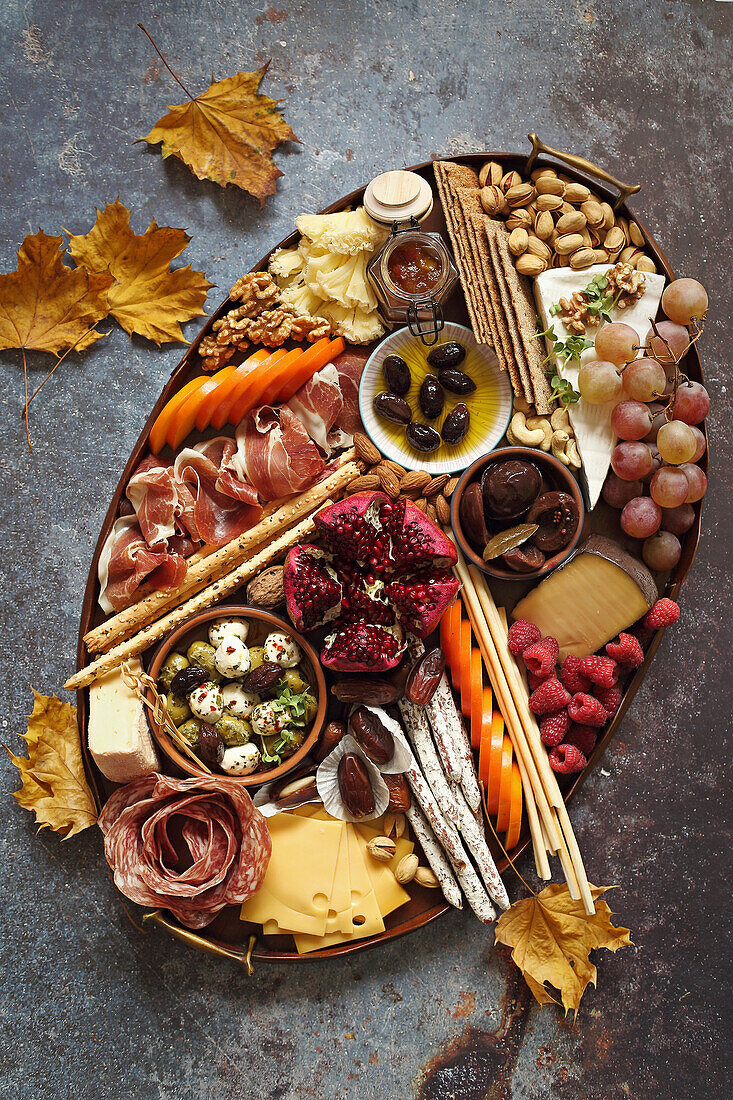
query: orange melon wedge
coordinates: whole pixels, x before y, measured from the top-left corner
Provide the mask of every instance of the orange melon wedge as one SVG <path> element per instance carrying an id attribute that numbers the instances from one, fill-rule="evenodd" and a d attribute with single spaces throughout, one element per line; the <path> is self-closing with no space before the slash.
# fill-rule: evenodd
<path id="1" fill-rule="evenodd" d="M 505 847 L 508 852 L 515 848 L 519 840 L 521 829 L 523 798 L 521 775 L 516 759 L 512 765 L 512 776 L 509 821 L 505 839 Z"/>
<path id="2" fill-rule="evenodd" d="M 282 348 L 272 353 L 267 349 L 260 349 L 237 366 L 235 370 L 222 384 L 219 400 L 211 411 L 209 424 L 217 430 L 221 429 L 227 421 L 229 412 L 238 395 L 239 389 L 247 375 L 264 363 L 277 356 L 278 360 L 287 354 Z"/>
<path id="3" fill-rule="evenodd" d="M 208 379 L 207 375 L 201 375 L 191 380 L 178 391 L 166 404 L 158 416 L 151 430 L 149 440 L 152 453 L 157 455 L 164 447 L 168 433 L 177 413 L 194 393 L 204 386 Z"/>
<path id="4" fill-rule="evenodd" d="M 509 737 L 505 735 L 502 751 L 501 769 L 496 827 L 497 832 L 504 832 L 508 829 L 509 823 L 511 802 L 513 749 Z"/>
<path id="5" fill-rule="evenodd" d="M 299 359 L 303 354 L 302 349 L 298 348 L 285 353 L 282 358 L 273 362 L 272 358 L 250 373 L 243 379 L 237 395 L 229 410 L 227 420 L 234 425 L 238 425 L 246 413 L 264 403 L 263 396 L 275 379 L 283 376 Z"/>
<path id="6" fill-rule="evenodd" d="M 488 732 L 484 734 L 484 738 L 488 743 L 488 753 L 486 777 L 487 793 L 486 799 L 488 812 L 493 815 L 497 813 L 498 808 L 504 733 L 503 717 L 495 710 L 490 717 Z M 484 719 L 484 730 L 486 730 L 486 719 Z"/>
<path id="7" fill-rule="evenodd" d="M 194 428 L 198 426 L 197 421 L 200 408 L 210 394 L 216 396 L 216 392 L 223 381 L 234 372 L 235 366 L 231 365 L 225 367 L 215 374 L 206 378 L 202 385 L 189 394 L 183 405 L 178 408 L 168 427 L 166 441 L 176 451 Z"/>
<path id="8" fill-rule="evenodd" d="M 484 717 L 487 713 L 490 719 L 493 702 L 491 688 L 483 687 L 483 666 L 481 670 L 482 682 L 482 688 L 480 692 L 472 690 L 471 699 L 470 728 L 470 736 L 472 748 L 479 749 L 481 741 Z"/>

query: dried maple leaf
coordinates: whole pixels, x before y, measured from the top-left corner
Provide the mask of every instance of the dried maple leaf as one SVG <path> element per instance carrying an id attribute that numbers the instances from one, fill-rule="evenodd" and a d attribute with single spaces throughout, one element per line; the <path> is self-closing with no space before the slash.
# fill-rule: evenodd
<path id="1" fill-rule="evenodd" d="M 547 990 L 545 983 L 549 983 L 558 990 L 566 1012 L 572 1009 L 576 1016 L 584 992 L 589 982 L 596 984 L 596 968 L 589 960 L 589 950 L 604 947 L 612 951 L 631 944 L 628 928 L 614 928 L 610 921 L 611 911 L 605 902 L 596 900 L 610 887 L 591 887 L 592 896 L 596 902 L 596 912 L 590 916 L 586 915 L 581 901 L 572 900 L 565 884 L 550 884 L 537 895 L 519 901 L 500 916 L 495 929 L 495 940 L 512 948 L 512 959 L 520 969 L 535 998 L 540 1004 L 559 1003 Z"/>
<path id="2" fill-rule="evenodd" d="M 49 827 L 67 839 L 94 824 L 97 818 L 93 797 L 85 779 L 75 707 L 54 696 L 41 695 L 34 690 L 34 708 L 28 723 L 28 732 L 23 736 L 28 745 L 29 757 L 16 756 L 7 749 L 12 761 L 20 771 L 23 787 L 13 795 L 21 806 L 35 813 L 40 828 Z"/>
<path id="3" fill-rule="evenodd" d="M 194 97 L 176 76 L 144 27 L 138 24 L 150 40 L 169 71 L 189 97 L 189 103 L 169 106 L 169 111 L 141 140 L 153 145 L 161 144 L 162 157 L 176 156 L 188 166 L 199 179 L 208 179 L 222 186 L 232 183 L 256 197 L 262 207 L 267 196 L 274 193 L 277 178 L 283 174 L 273 163 L 270 155 L 280 143 L 299 140 L 276 109 L 279 102 L 259 93 L 258 88 L 270 62 L 254 72 L 241 72 L 211 84 L 205 92 Z"/>
<path id="4" fill-rule="evenodd" d="M 158 227 L 154 219 L 144 234 L 135 234 L 130 227 L 130 212 L 118 199 L 97 212 L 95 224 L 86 235 L 70 235 L 69 251 L 77 263 L 91 272 L 109 272 L 115 281 L 108 291 L 109 312 L 129 334 L 135 333 L 156 342 L 185 341 L 180 324 L 202 314 L 208 291 L 213 285 L 199 272 L 189 266 L 172 270 L 169 264 L 189 245 L 190 237 L 180 228 Z"/>

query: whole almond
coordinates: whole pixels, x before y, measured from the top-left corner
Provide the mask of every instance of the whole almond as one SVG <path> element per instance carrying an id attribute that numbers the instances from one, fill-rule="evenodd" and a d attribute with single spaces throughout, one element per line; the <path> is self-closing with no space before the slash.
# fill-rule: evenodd
<path id="1" fill-rule="evenodd" d="M 511 252 L 516 256 L 523 254 L 527 250 L 529 238 L 527 230 L 521 227 L 518 227 L 510 233 L 508 240 L 508 246 Z"/>
<path id="2" fill-rule="evenodd" d="M 604 221 L 604 213 L 600 203 L 589 199 L 581 204 L 580 210 L 586 217 L 588 224 L 593 227 L 598 227 L 602 225 Z"/>
<path id="3" fill-rule="evenodd" d="M 400 488 L 403 493 L 410 492 L 416 490 L 420 493 L 431 480 L 431 475 L 426 471 L 414 470 L 416 471 L 408 471 L 403 477 L 400 483 Z"/>
<path id="4" fill-rule="evenodd" d="M 415 505 L 418 509 L 424 513 L 426 512 L 427 502 L 426 497 L 422 496 L 415 501 Z"/>
<path id="5" fill-rule="evenodd" d="M 637 223 L 633 221 L 629 221 L 629 234 L 631 242 L 637 246 L 640 247 L 644 246 L 645 242 L 644 237 Z"/>
<path id="6" fill-rule="evenodd" d="M 407 471 L 404 467 L 392 460 L 388 459 L 383 459 L 381 465 L 382 466 L 390 470 L 399 478 L 403 477 Z"/>
<path id="7" fill-rule="evenodd" d="M 395 871 L 395 878 L 399 884 L 405 885 L 411 882 L 414 878 L 419 865 L 419 860 L 417 856 L 412 853 L 403 857 L 399 862 Z"/>
<path id="8" fill-rule="evenodd" d="M 507 229 L 511 231 L 517 227 L 521 227 L 530 230 L 533 226 L 533 215 L 526 209 L 522 208 L 518 208 L 511 211 L 506 221 Z"/>
<path id="9" fill-rule="evenodd" d="M 441 492 L 444 487 L 447 483 L 449 478 L 447 474 L 443 474 L 432 477 L 424 491 L 425 498 L 429 498 L 434 496 Z"/>
<path id="10" fill-rule="evenodd" d="M 379 471 L 379 481 L 382 489 L 393 501 L 399 496 L 400 484 L 398 478 L 391 470 L 381 467 Z"/>
<path id="11" fill-rule="evenodd" d="M 591 196 L 590 189 L 581 184 L 574 182 L 569 182 L 565 188 L 564 197 L 567 202 L 578 205 L 589 200 Z"/>
<path id="12" fill-rule="evenodd" d="M 563 196 L 565 189 L 565 184 L 555 176 L 542 176 L 535 181 L 535 187 L 538 195 L 549 194 L 559 196 Z"/>
<path id="13" fill-rule="evenodd" d="M 520 184 L 512 187 L 505 191 L 506 201 L 510 208 L 521 207 L 525 206 L 535 198 L 536 192 L 532 184 Z"/>
<path id="14" fill-rule="evenodd" d="M 584 241 L 582 234 L 578 233 L 559 235 L 554 244 L 556 252 L 561 255 L 568 255 L 573 253 L 579 248 L 583 247 Z"/>
<path id="15" fill-rule="evenodd" d="M 478 178 L 480 187 L 484 187 L 488 185 L 499 185 L 503 176 L 503 169 L 501 165 L 494 161 L 488 161 L 480 169 Z"/>
<path id="16" fill-rule="evenodd" d="M 563 200 L 559 195 L 547 194 L 537 196 L 537 208 L 541 211 L 551 211 L 560 210 L 563 205 Z"/>
<path id="17" fill-rule="evenodd" d="M 548 167 L 534 169 L 531 173 L 531 180 L 536 183 L 539 179 L 548 177 L 557 178 L 557 172 L 555 169 Z"/>
<path id="18" fill-rule="evenodd" d="M 396 853 L 396 844 L 394 840 L 387 836 L 377 836 L 368 842 L 366 847 L 369 854 L 378 861 L 386 863 L 393 859 Z"/>
<path id="19" fill-rule="evenodd" d="M 548 264 L 552 256 L 552 251 L 545 241 L 540 239 L 539 236 L 530 236 L 528 242 L 527 252 Z"/>
<path id="20" fill-rule="evenodd" d="M 447 482 L 443 491 L 444 496 L 448 499 L 451 497 L 458 483 L 458 478 L 452 477 Z"/>
<path id="21" fill-rule="evenodd" d="M 500 181 L 500 186 L 505 195 L 510 188 L 523 184 L 522 178 L 518 172 L 512 170 L 504 174 L 504 175 Z"/>
<path id="22" fill-rule="evenodd" d="M 437 889 L 440 885 L 439 880 L 431 868 L 424 866 L 418 866 L 414 875 L 414 881 L 419 885 L 425 888 L 432 889 Z"/>
<path id="23" fill-rule="evenodd" d="M 445 496 L 440 492 L 435 499 L 435 506 L 438 522 L 442 526 L 448 526 L 450 522 L 450 506 Z"/>
<path id="24" fill-rule="evenodd" d="M 406 819 L 404 814 L 398 814 L 386 813 L 383 819 L 383 828 L 385 836 L 397 839 L 402 837 L 406 830 Z"/>
<path id="25" fill-rule="evenodd" d="M 379 488 L 381 483 L 378 475 L 369 473 L 356 478 L 352 481 L 348 487 L 348 491 L 349 495 L 361 492 L 374 490 Z"/>
<path id="26" fill-rule="evenodd" d="M 437 511 L 432 503 L 428 502 L 426 506 L 426 515 L 428 519 L 436 525 L 438 521 L 437 516 Z"/>
<path id="27" fill-rule="evenodd" d="M 554 227 L 552 213 L 548 211 L 541 211 L 537 216 L 535 221 L 534 230 L 537 237 L 543 240 L 547 240 L 552 234 Z"/>
<path id="28" fill-rule="evenodd" d="M 603 243 L 604 249 L 612 256 L 623 248 L 625 243 L 625 238 L 623 230 L 620 226 L 614 226 L 607 233 Z"/>
<path id="29" fill-rule="evenodd" d="M 575 270 L 580 270 L 588 267 L 595 262 L 595 254 L 592 248 L 583 247 L 572 253 L 569 258 L 570 267 Z"/>
<path id="30" fill-rule="evenodd" d="M 507 208 L 505 196 L 499 187 L 495 185 L 488 185 L 481 188 L 479 192 L 479 197 L 482 207 L 486 213 L 492 216 L 503 213 Z"/>
<path id="31" fill-rule="evenodd" d="M 354 435 L 354 446 L 358 457 L 370 465 L 380 462 L 381 455 L 378 449 L 364 433 L 356 432 Z"/>
<path id="32" fill-rule="evenodd" d="M 656 273 L 657 269 L 653 260 L 646 256 L 642 255 L 638 261 L 636 266 L 638 271 L 650 273 Z"/>
<path id="33" fill-rule="evenodd" d="M 613 209 L 608 202 L 604 201 L 600 203 L 604 216 L 603 228 L 607 231 L 615 225 L 615 217 Z"/>
<path id="34" fill-rule="evenodd" d="M 538 275 L 547 268 L 547 263 L 538 257 L 528 252 L 517 258 L 515 265 L 517 271 L 522 274 L 533 277 Z"/>
<path id="35" fill-rule="evenodd" d="M 573 210 L 572 213 L 562 214 L 556 223 L 556 227 L 559 234 L 581 232 L 586 226 L 586 215 L 580 211 Z"/>

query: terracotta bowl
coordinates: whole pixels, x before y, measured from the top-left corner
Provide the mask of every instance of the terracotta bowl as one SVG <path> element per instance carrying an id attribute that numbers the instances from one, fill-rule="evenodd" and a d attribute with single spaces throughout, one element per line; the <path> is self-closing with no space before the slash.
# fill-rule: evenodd
<path id="1" fill-rule="evenodd" d="M 277 767 L 266 771 L 258 771 L 245 776 L 224 776 L 224 773 L 214 772 L 215 776 L 234 780 L 248 787 L 258 786 L 284 776 L 298 766 L 315 744 L 324 722 L 327 703 L 326 683 L 317 654 L 308 641 L 294 630 L 289 622 L 266 611 L 245 605 L 224 605 L 196 614 L 182 624 L 163 641 L 155 653 L 148 671 L 152 679 L 157 681 L 158 674 L 167 656 L 176 649 L 184 652 L 195 640 L 207 640 L 210 622 L 219 618 L 239 617 L 247 619 L 253 624 L 262 624 L 264 635 L 274 630 L 284 633 L 296 641 L 303 654 L 303 664 L 318 702 L 318 710 L 306 738 L 300 748 Z M 188 775 L 203 776 L 207 774 L 178 749 L 164 730 L 158 727 L 149 714 L 149 720 L 153 735 L 164 754 Z"/>
<path id="2" fill-rule="evenodd" d="M 456 539 L 466 559 L 488 575 L 502 580 L 513 581 L 538 580 L 557 568 L 572 552 L 578 543 L 582 532 L 585 509 L 580 487 L 569 469 L 553 456 L 533 448 L 517 447 L 501 448 L 493 451 L 472 463 L 462 475 L 451 497 L 451 520 Z M 486 563 L 465 536 L 462 528 L 460 514 L 460 502 L 468 484 L 479 479 L 485 467 L 503 459 L 518 459 L 531 462 L 537 467 L 550 488 L 565 492 L 572 496 L 578 508 L 579 517 L 575 535 L 568 545 L 556 554 L 548 558 L 540 569 L 529 573 L 519 573 L 503 565 L 500 558 Z"/>

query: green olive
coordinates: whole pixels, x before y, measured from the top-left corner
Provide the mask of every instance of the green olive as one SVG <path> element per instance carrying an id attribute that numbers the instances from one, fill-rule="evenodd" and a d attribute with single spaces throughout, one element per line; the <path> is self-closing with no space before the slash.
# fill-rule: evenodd
<path id="1" fill-rule="evenodd" d="M 240 746 L 245 744 L 251 739 L 253 732 L 250 723 L 239 717 L 231 715 L 225 715 L 213 726 L 227 747 Z"/>
<path id="2" fill-rule="evenodd" d="M 310 684 L 303 677 L 298 668 L 284 670 L 282 677 L 286 687 L 289 687 L 294 694 L 301 693 L 309 690 Z"/>
<path id="3" fill-rule="evenodd" d="M 264 661 L 264 646 L 249 646 L 250 664 L 250 671 L 254 670 L 262 665 Z"/>
<path id="4" fill-rule="evenodd" d="M 189 663 L 188 659 L 182 654 L 177 652 L 171 652 L 162 665 L 158 675 L 158 684 L 161 690 L 165 693 L 169 692 L 173 678 L 178 672 L 188 667 Z"/>
<path id="5" fill-rule="evenodd" d="M 187 651 L 187 656 L 190 663 L 203 667 L 209 674 L 209 679 L 215 683 L 220 683 L 223 678 L 216 667 L 215 660 L 216 649 L 206 641 L 194 641 L 189 647 Z"/>
<path id="6" fill-rule="evenodd" d="M 183 722 L 192 716 L 185 696 L 170 694 L 167 697 L 167 705 L 168 713 L 176 726 Z"/>
<path id="7" fill-rule="evenodd" d="M 306 722 L 312 722 L 316 715 L 318 708 L 318 703 L 315 697 L 310 693 L 306 696 L 305 703 L 305 716 Z"/>
<path id="8" fill-rule="evenodd" d="M 190 746 L 195 748 L 199 739 L 199 728 L 200 724 L 197 719 L 191 718 L 178 726 L 178 733 Z"/>

